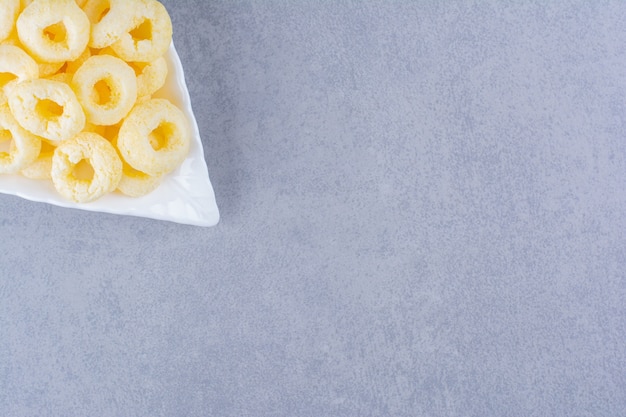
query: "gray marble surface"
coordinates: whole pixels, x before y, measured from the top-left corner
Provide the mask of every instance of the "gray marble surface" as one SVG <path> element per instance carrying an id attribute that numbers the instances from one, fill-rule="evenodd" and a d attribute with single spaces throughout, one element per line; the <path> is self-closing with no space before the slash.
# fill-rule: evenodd
<path id="1" fill-rule="evenodd" d="M 0 195 L 0 416 L 626 416 L 626 92 L 626 7 L 622 1 L 238 1 L 163 1 L 169 9 L 222 218 L 218 226 L 207 229 L 145 219 L 77 211 Z"/>

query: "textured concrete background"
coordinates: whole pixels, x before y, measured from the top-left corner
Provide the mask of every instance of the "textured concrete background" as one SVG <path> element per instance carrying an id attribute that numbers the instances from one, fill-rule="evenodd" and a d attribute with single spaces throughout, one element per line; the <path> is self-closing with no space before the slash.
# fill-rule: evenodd
<path id="1" fill-rule="evenodd" d="M 626 416 L 626 85 L 626 7 L 622 1 L 533 2 L 529 1 L 167 1 L 184 67 L 222 217 L 218 227 L 205 229 L 151 220 L 69 210 L 0 195 L 0 416 Z"/>

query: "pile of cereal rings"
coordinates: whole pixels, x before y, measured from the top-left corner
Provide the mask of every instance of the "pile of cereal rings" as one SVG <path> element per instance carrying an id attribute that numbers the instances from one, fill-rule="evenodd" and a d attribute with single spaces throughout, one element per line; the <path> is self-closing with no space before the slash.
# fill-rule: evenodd
<path id="1" fill-rule="evenodd" d="M 31 179 L 50 180 L 60 195 L 76 203 L 87 203 L 115 191 L 131 197 L 146 195 L 158 187 L 163 177 L 177 168 L 188 155 L 191 136 L 188 123 L 182 111 L 167 100 L 153 96 L 164 84 L 169 70 L 164 56 L 170 45 L 172 37 L 172 24 L 166 8 L 156 0 L 0 0 L 0 174 L 20 174 Z"/>

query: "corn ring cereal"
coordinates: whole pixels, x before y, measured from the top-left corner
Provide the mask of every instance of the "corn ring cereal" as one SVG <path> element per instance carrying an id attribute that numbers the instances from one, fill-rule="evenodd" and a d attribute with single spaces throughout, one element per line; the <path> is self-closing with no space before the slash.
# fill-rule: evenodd
<path id="1" fill-rule="evenodd" d="M 171 42 L 172 36 L 172 26 L 170 17 L 164 6 L 156 0 L 138 0 L 139 4 L 135 11 L 133 18 L 133 22 L 132 29 L 121 35 L 120 39 L 111 45 L 112 48 L 119 57 L 128 62 L 151 62 L 165 54 Z"/>
<path id="2" fill-rule="evenodd" d="M 44 79 L 36 79 L 22 82 L 15 85 L 7 92 L 9 106 L 13 114 L 22 127 L 36 135 L 52 141 L 59 141 L 71 138 L 81 131 L 85 125 L 85 116 L 82 108 L 71 88 L 66 84 L 62 82 Z"/>
<path id="3" fill-rule="evenodd" d="M 122 176 L 116 190 L 129 197 L 138 197 L 146 195 L 155 190 L 161 183 L 163 176 L 152 176 L 133 168 L 120 156 L 122 163 Z M 112 141 L 113 145 L 119 153 L 117 146 L 117 136 Z"/>
<path id="4" fill-rule="evenodd" d="M 59 73 L 45 77 L 46 79 L 56 81 L 62 82 L 69 85 L 71 82 L 72 78 L 72 74 L 71 73 L 61 72 L 57 72 Z"/>
<path id="5" fill-rule="evenodd" d="M 163 57 L 159 57 L 155 61 L 148 63 L 128 63 L 134 69 L 137 76 L 137 96 L 140 97 L 150 96 L 160 89 L 165 83 L 168 72 L 167 62 Z"/>
<path id="6" fill-rule="evenodd" d="M 51 179 L 52 157 L 56 146 L 42 139 L 41 144 L 41 150 L 36 160 L 21 170 L 19 173 L 28 178 L 42 180 L 47 179 Z"/>
<path id="7" fill-rule="evenodd" d="M 176 169 L 185 159 L 189 151 L 191 136 L 189 122 L 181 110 L 165 99 L 152 97 L 164 86 L 168 73 L 168 64 L 164 56 L 172 41 L 172 26 L 168 11 L 156 0 L 0 0 L 0 173 L 18 173 L 30 179 L 51 180 L 59 195 L 78 203 L 86 203 L 114 191 L 130 197 L 147 195 L 158 187 L 166 174 Z"/>
<path id="8" fill-rule="evenodd" d="M 16 19 L 20 10 L 20 0 L 0 0 L 0 41 L 7 39 L 10 35 L 14 27 Z"/>
<path id="9" fill-rule="evenodd" d="M 0 87 L 4 87 L 9 81 L 16 79 L 21 82 L 30 79 L 35 79 L 39 77 L 39 69 L 37 64 L 27 53 L 17 46 L 9 45 L 0 45 Z"/>
<path id="10" fill-rule="evenodd" d="M 89 20 L 86 15 L 73 0 L 37 0 L 28 5 L 17 18 L 16 26 L 20 41 L 32 56 L 39 61 L 49 63 L 71 61 L 77 59 L 83 52 L 89 40 L 90 26 Z"/>
<path id="11" fill-rule="evenodd" d="M 152 99 L 135 106 L 124 120 L 120 129 L 117 140 L 117 145 L 123 159 L 132 167 L 137 170 L 153 176 L 158 176 L 172 171 L 186 158 L 190 144 L 190 131 L 184 113 L 165 99 Z"/>
<path id="12" fill-rule="evenodd" d="M 39 154 L 41 147 L 41 140 L 21 127 L 14 118 L 6 104 L 0 107 L 0 142 L 6 142 L 10 140 L 9 149 L 5 151 L 0 151 L 0 173 L 16 173 L 34 161 Z"/>
<path id="13" fill-rule="evenodd" d="M 55 74 L 61 70 L 64 64 L 64 62 L 45 63 L 38 62 L 39 73 L 40 77 L 48 77 Z"/>
<path id="14" fill-rule="evenodd" d="M 98 134 L 87 132 L 82 132 L 77 136 L 62 143 L 55 149 L 52 159 L 52 166 L 51 175 L 54 186 L 59 193 L 66 198 L 79 203 L 84 203 L 95 200 L 105 194 L 115 190 L 122 176 L 122 163 L 112 144 Z"/>
<path id="15" fill-rule="evenodd" d="M 104 48 L 114 43 L 125 33 L 132 29 L 133 22 L 134 10 L 140 2 L 137 0 L 87 0 L 83 7 L 84 11 L 91 23 L 90 39 L 88 44 L 90 47 L 99 49 Z"/>
<path id="16" fill-rule="evenodd" d="M 126 116 L 134 105 L 137 97 L 137 80 L 133 69 L 121 59 L 108 55 L 97 55 L 87 59 L 74 75 L 71 84 L 86 114 L 88 122 L 99 125 L 112 125 L 117 123 Z"/>
<path id="17" fill-rule="evenodd" d="M 65 66 L 64 72 L 72 74 L 76 72 L 81 65 L 91 56 L 91 52 L 90 48 L 86 48 L 83 52 L 77 59 L 73 61 L 69 61 L 64 64 Z"/>
<path id="18" fill-rule="evenodd" d="M 123 194 L 130 197 L 138 197 L 146 195 L 153 191 L 161 184 L 162 176 L 152 176 L 137 170 L 136 170 L 123 161 L 123 172 L 122 177 L 118 185 L 117 190 Z"/>

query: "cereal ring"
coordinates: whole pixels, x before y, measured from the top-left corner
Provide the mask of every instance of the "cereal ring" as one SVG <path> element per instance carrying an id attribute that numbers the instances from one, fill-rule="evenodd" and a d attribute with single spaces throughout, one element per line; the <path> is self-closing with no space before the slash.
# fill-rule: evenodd
<path id="1" fill-rule="evenodd" d="M 74 74 L 83 63 L 91 56 L 91 52 L 90 48 L 86 48 L 83 52 L 77 59 L 73 61 L 69 61 L 65 63 L 65 72 L 67 73 Z"/>
<path id="2" fill-rule="evenodd" d="M 1 41 L 0 40 L 0 44 L 5 45 L 5 44 L 10 45 L 21 47 L 23 47 L 22 46 L 17 35 L 17 34 L 16 30 L 12 30 L 8 37 Z"/>
<path id="3" fill-rule="evenodd" d="M 91 30 L 89 44 L 90 47 L 100 49 L 108 46 L 114 43 L 125 33 L 132 29 L 134 11 L 139 3 L 137 0 L 87 0 L 82 8 L 91 22 Z"/>
<path id="4" fill-rule="evenodd" d="M 134 169 L 124 161 L 122 161 L 123 165 L 122 173 L 122 177 L 118 185 L 117 190 L 123 194 L 130 197 L 138 197 L 146 195 L 153 191 L 161 184 L 162 176 L 152 176 Z"/>
<path id="5" fill-rule="evenodd" d="M 121 35 L 120 39 L 111 45 L 113 49 L 119 57 L 126 61 L 133 62 L 151 62 L 164 55 L 171 44 L 172 38 L 172 26 L 169 14 L 163 5 L 155 0 L 139 0 L 140 6 L 136 8 L 136 12 L 133 18 L 133 22 L 132 29 Z"/>
<path id="6" fill-rule="evenodd" d="M 122 176 L 122 163 L 114 148 L 106 139 L 95 133 L 83 132 L 73 138 L 63 142 L 56 149 L 53 156 L 51 176 L 55 188 L 64 198 L 80 203 L 84 203 L 92 201 L 111 191 L 115 190 Z"/>
<path id="7" fill-rule="evenodd" d="M 74 0 L 37 0 L 26 7 L 19 16 L 16 23 L 17 30 L 20 41 L 36 60 L 49 63 L 71 61 L 77 59 L 83 52 L 89 40 L 90 23 L 86 15 L 76 4 Z"/>
<path id="8" fill-rule="evenodd" d="M 38 63 L 39 72 L 39 76 L 42 77 L 48 77 L 57 73 L 61 70 L 64 65 L 64 62 L 57 62 L 53 63 Z"/>
<path id="9" fill-rule="evenodd" d="M 41 144 L 41 150 L 36 160 L 21 170 L 20 173 L 24 176 L 31 179 L 51 179 L 52 157 L 56 146 L 42 139 Z"/>
<path id="10" fill-rule="evenodd" d="M 58 72 L 58 73 L 45 77 L 46 79 L 56 81 L 62 82 L 69 85 L 71 82 L 72 78 L 72 74 L 70 73 L 62 72 Z"/>
<path id="11" fill-rule="evenodd" d="M 119 184 L 118 183 L 117 191 L 129 197 L 138 197 L 146 195 L 155 190 L 161 183 L 163 176 L 152 176 L 140 171 L 136 170 L 129 165 L 120 155 L 122 163 L 122 177 Z M 117 137 L 114 136 L 112 143 L 119 155 L 119 150 L 117 147 Z"/>
<path id="12" fill-rule="evenodd" d="M 36 135 L 52 141 L 59 141 L 71 138 L 81 131 L 85 124 L 85 116 L 82 108 L 71 88 L 62 82 L 44 79 L 37 79 L 24 81 L 13 86 L 7 93 L 9 106 L 13 114 L 22 127 Z"/>
<path id="13" fill-rule="evenodd" d="M 35 79 L 39 77 L 39 69 L 37 64 L 27 53 L 17 46 L 9 45 L 0 45 L 0 87 L 4 87 L 9 81 L 16 79 L 20 82 L 30 79 Z"/>
<path id="14" fill-rule="evenodd" d="M 10 142 L 8 148 L 0 150 L 0 173 L 16 173 L 34 161 L 39 154 L 41 147 L 41 140 L 24 129 L 19 125 L 12 115 L 8 107 L 4 105 L 0 107 L 0 143 Z"/>
<path id="15" fill-rule="evenodd" d="M 128 64 L 135 70 L 137 77 L 137 96 L 139 97 L 150 96 L 160 89 L 165 83 L 168 72 L 168 67 L 165 58 L 161 57 L 150 63 L 141 63 L 137 62 Z"/>
<path id="16" fill-rule="evenodd" d="M 14 27 L 16 19 L 19 13 L 20 9 L 20 0 L 0 0 L 0 41 L 7 39 L 10 35 Z"/>
<path id="17" fill-rule="evenodd" d="M 89 132 L 96 133 L 108 140 L 109 140 L 109 138 L 106 134 L 106 127 L 108 126 L 97 125 L 89 123 L 86 123 L 85 128 L 84 126 L 83 132 Z"/>
<path id="18" fill-rule="evenodd" d="M 135 106 L 124 120 L 120 129 L 117 141 L 118 148 L 124 160 L 135 169 L 153 176 L 157 176 L 174 170 L 185 158 L 189 150 L 190 142 L 190 131 L 184 113 L 165 99 L 152 99 Z"/>
<path id="19" fill-rule="evenodd" d="M 120 59 L 109 55 L 97 55 L 87 59 L 74 75 L 71 84 L 87 116 L 89 122 L 100 125 L 111 125 L 117 123 L 126 116 L 133 106 L 137 97 L 137 81 L 134 72 L 130 66 Z"/>

